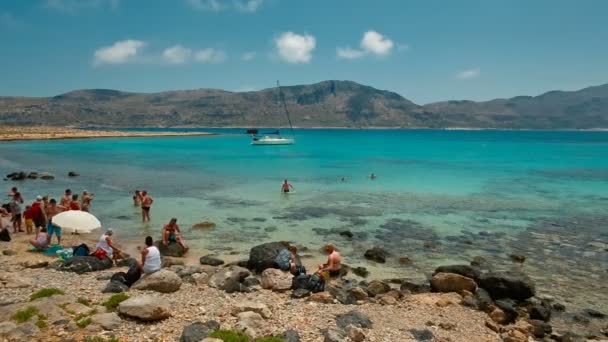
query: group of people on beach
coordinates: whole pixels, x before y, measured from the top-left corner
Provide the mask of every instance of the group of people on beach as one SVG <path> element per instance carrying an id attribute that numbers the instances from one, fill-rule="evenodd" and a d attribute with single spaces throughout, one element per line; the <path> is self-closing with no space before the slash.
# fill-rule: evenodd
<path id="1" fill-rule="evenodd" d="M 61 212 L 69 210 L 76 210 L 89 211 L 95 195 L 84 190 L 79 200 L 79 194 L 72 194 L 71 189 L 66 189 L 60 200 L 59 205 L 55 199 L 48 196 L 42 196 L 38 195 L 32 203 L 24 206 L 25 202 L 21 193 L 17 187 L 12 187 L 8 193 L 9 203 L 2 207 L 0 214 L 6 217 L 9 217 L 13 228 L 13 234 L 24 232 L 27 234 L 35 234 L 34 238 L 30 240 L 30 244 L 37 249 L 41 250 L 50 245 L 54 234 L 57 238 L 57 243 L 61 244 L 61 228 L 53 224 L 52 218 Z"/>
<path id="2" fill-rule="evenodd" d="M 142 219 L 143 222 L 150 222 L 150 210 L 152 205 L 154 201 L 152 197 L 148 193 L 146 190 L 141 191 L 136 189 L 133 198 L 133 202 L 135 207 L 141 207 Z"/>

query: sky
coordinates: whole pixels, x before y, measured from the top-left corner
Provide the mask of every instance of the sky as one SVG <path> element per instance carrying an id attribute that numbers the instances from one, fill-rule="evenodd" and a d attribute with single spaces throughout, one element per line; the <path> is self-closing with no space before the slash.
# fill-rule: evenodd
<path id="1" fill-rule="evenodd" d="M 608 82 L 608 0 L 373 0 L 5 0 L 0 0 L 0 96 L 51 96 L 82 88 L 102 88 L 141 92 L 205 88 L 247 91 L 272 87 L 279 79 L 283 85 L 308 84 L 330 79 L 348 80 L 396 92 L 418 104 L 455 99 L 485 100 L 523 95 L 537 95 L 550 90 L 575 90 Z"/>

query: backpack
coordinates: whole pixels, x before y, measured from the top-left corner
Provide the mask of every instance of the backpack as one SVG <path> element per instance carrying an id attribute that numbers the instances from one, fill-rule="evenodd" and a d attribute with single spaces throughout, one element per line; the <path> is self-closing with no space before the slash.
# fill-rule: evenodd
<path id="1" fill-rule="evenodd" d="M 10 234 L 8 229 L 4 228 L 0 230 L 0 241 L 8 242 L 12 241 L 11 240 Z"/>
<path id="2" fill-rule="evenodd" d="M 315 293 L 324 291 L 325 283 L 325 278 L 318 273 L 314 273 L 310 278 L 307 284 L 306 288 L 312 292 Z"/>
<path id="3" fill-rule="evenodd" d="M 291 253 L 290 251 L 286 249 L 282 249 L 278 254 L 276 258 L 275 257 L 275 261 L 279 268 L 280 269 L 284 271 L 289 271 L 291 266 Z"/>
<path id="4" fill-rule="evenodd" d="M 84 244 L 78 245 L 80 246 L 73 247 L 73 256 L 88 256 L 90 253 L 90 251 L 87 245 L 83 243 Z"/>

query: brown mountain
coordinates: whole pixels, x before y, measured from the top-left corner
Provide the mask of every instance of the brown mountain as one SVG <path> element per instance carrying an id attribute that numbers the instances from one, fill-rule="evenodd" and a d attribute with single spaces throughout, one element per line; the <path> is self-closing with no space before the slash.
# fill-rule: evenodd
<path id="1" fill-rule="evenodd" d="M 588 88 L 573 92 L 554 91 L 535 97 L 522 96 L 509 99 L 500 99 L 484 102 L 462 101 L 448 101 L 419 106 L 396 93 L 358 84 L 350 81 L 326 81 L 315 84 L 281 87 L 294 125 L 300 127 L 409 127 L 447 128 L 451 127 L 556 129 L 561 128 L 608 128 L 608 85 Z M 169 127 L 173 126 L 224 127 L 276 127 L 289 125 L 283 111 L 277 105 L 278 93 L 275 89 L 247 92 L 233 92 L 211 89 L 206 89 L 152 93 L 134 93 L 102 89 L 75 91 L 49 98 L 15 97 L 0 97 L 0 124 L 26 125 L 63 125 L 118 127 Z"/>

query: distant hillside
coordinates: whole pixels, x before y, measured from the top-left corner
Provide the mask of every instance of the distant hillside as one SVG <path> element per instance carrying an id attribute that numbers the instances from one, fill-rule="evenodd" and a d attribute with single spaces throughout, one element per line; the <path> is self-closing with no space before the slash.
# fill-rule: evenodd
<path id="1" fill-rule="evenodd" d="M 373 88 L 348 81 L 325 81 L 311 85 L 286 86 L 282 88 L 294 125 L 300 127 L 371 127 L 438 128 L 461 127 L 488 128 L 528 128 L 545 129 L 568 128 L 608 128 L 608 85 L 588 88 L 573 92 L 554 91 L 535 97 L 519 97 L 482 102 L 464 101 L 447 101 L 420 106 L 393 92 Z M 254 92 L 233 92 L 211 89 L 172 91 L 157 93 L 133 93 L 102 89 L 79 90 L 48 98 L 0 97 L 0 124 L 27 125 L 62 125 L 118 127 L 225 126 L 252 127 L 280 127 L 288 124 L 284 114 L 277 106 L 277 90 L 272 88 Z"/>

